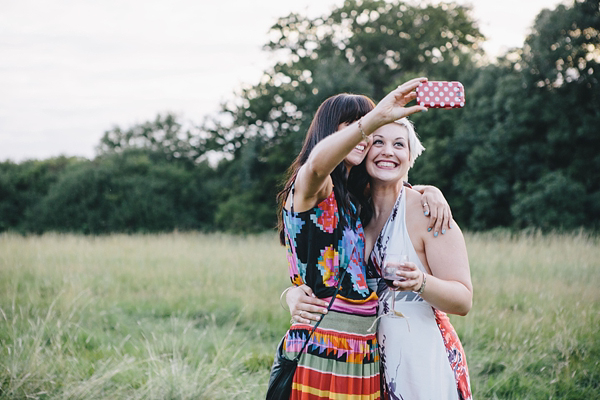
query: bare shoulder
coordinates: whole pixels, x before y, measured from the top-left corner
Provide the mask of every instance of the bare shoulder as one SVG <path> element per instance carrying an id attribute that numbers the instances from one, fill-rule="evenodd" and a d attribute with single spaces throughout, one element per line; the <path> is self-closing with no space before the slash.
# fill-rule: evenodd
<path id="1" fill-rule="evenodd" d="M 426 266 L 426 262 L 424 257 L 425 241 L 427 237 L 428 218 L 424 215 L 421 200 L 421 194 L 413 189 L 406 188 L 406 224 L 409 235 L 415 249 Z"/>
<path id="2" fill-rule="evenodd" d="M 421 194 L 414 189 L 406 188 L 406 214 L 407 222 L 409 226 L 418 227 L 422 227 L 426 228 L 428 225 L 428 217 L 424 215 L 423 208 L 421 201 Z"/>
<path id="3" fill-rule="evenodd" d="M 300 212 L 308 210 L 314 207 L 329 196 L 333 190 L 333 184 L 331 176 L 327 176 L 319 187 L 315 187 L 311 185 L 308 171 L 307 171 L 306 164 L 299 169 L 295 182 L 294 201 L 294 210 Z M 286 203 L 286 208 L 289 209 L 289 197 Z"/>

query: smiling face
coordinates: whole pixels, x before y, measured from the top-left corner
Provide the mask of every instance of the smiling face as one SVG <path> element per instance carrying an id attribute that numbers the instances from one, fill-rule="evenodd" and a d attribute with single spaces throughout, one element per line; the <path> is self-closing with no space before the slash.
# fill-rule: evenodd
<path id="1" fill-rule="evenodd" d="M 353 167 L 358 165 L 362 162 L 366 155 L 368 151 L 370 146 L 370 142 L 361 141 L 345 158 L 344 161 L 347 169 L 351 169 Z M 340 130 L 348 126 L 350 123 L 343 123 L 339 125 L 338 130 Z"/>
<path id="2" fill-rule="evenodd" d="M 406 176 L 410 167 L 409 134 L 408 129 L 404 126 L 396 123 L 392 123 L 383 126 L 375 131 L 372 135 L 372 144 L 366 159 L 366 170 L 373 183 L 396 183 Z"/>

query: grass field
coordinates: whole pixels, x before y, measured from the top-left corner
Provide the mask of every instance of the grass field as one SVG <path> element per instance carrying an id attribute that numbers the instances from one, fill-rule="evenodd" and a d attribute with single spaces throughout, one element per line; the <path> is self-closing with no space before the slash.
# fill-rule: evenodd
<path id="1" fill-rule="evenodd" d="M 234 235 L 174 234 L 157 235 L 116 235 L 97 237 L 50 235 L 25 237 L 8 234 L 0 235 L 0 399 L 263 399 L 275 345 L 288 328 L 289 314 L 279 306 L 279 294 L 288 284 L 285 250 L 277 244 L 275 235 L 240 237 Z M 600 240 L 583 234 L 538 236 L 490 233 L 466 236 L 475 292 L 474 307 L 467 317 L 451 317 L 467 353 L 475 399 L 600 399 Z"/>

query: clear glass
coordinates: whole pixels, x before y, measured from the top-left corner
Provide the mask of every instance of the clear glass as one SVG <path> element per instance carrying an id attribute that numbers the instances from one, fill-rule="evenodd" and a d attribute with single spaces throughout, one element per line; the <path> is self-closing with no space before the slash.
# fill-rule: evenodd
<path id="1" fill-rule="evenodd" d="M 393 284 L 394 281 L 400 281 L 404 278 L 398 277 L 397 272 L 402 269 L 403 265 L 408 261 L 408 256 L 403 253 L 387 253 L 385 256 L 382 268 L 382 276 L 390 291 L 392 291 L 391 309 L 385 315 L 398 318 L 404 316 L 402 313 L 395 310 L 395 292 L 397 289 Z"/>

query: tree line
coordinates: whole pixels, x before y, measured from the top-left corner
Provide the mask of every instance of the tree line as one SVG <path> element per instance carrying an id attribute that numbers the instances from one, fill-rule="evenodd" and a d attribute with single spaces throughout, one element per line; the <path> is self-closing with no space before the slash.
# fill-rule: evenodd
<path id="1" fill-rule="evenodd" d="M 310 18 L 296 13 L 280 18 L 270 31 L 272 39 L 264 48 L 282 60 L 264 72 L 259 84 L 242 86 L 218 113 L 197 124 L 187 123 L 172 114 L 158 115 L 154 120 L 124 129 L 117 126 L 104 133 L 93 160 L 69 157 L 0 163 L 0 230 L 27 232 L 61 231 L 91 233 L 191 230 L 223 230 L 235 232 L 259 232 L 275 227 L 275 197 L 287 168 L 298 153 L 315 110 L 326 97 L 342 92 L 365 94 L 377 100 L 400 83 L 417 76 L 426 76 L 431 80 L 459 80 L 465 85 L 466 108 L 458 110 L 435 110 L 412 117 L 426 150 L 411 171 L 410 182 L 437 185 L 449 200 L 456 220 L 471 230 L 540 228 L 544 230 L 585 228 L 597 231 L 600 219 L 600 12 L 599 0 L 578 0 L 539 12 L 522 47 L 512 49 L 496 60 L 488 61 L 481 47 L 484 38 L 466 6 L 450 3 L 418 5 L 413 2 L 373 0 L 349 0 L 322 17 Z"/>

